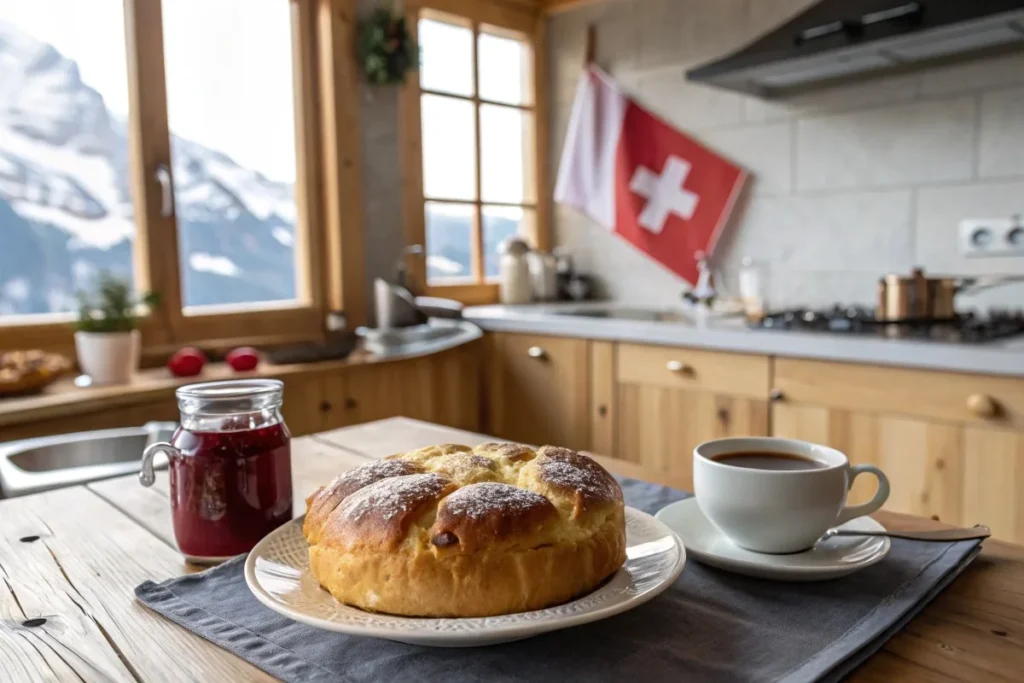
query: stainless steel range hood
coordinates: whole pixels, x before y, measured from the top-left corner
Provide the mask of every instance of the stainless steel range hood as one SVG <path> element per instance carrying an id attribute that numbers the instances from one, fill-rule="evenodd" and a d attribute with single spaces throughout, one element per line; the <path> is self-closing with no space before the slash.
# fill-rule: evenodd
<path id="1" fill-rule="evenodd" d="M 914 3 L 895 0 L 823 0 L 776 29 L 731 55 L 688 71 L 687 79 L 768 98 L 779 97 L 840 79 L 905 68 L 913 65 L 997 50 L 1024 47 L 1024 0 L 920 0 Z"/>

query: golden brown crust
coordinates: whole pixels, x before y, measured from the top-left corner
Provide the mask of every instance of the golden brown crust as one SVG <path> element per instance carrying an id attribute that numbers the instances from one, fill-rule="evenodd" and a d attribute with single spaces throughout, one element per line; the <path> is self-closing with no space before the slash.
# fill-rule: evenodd
<path id="1" fill-rule="evenodd" d="M 325 544 L 351 548 L 360 547 L 366 550 L 392 550 L 404 539 L 412 522 L 434 508 L 441 498 L 455 489 L 451 481 L 437 474 L 425 473 L 386 478 L 360 489 L 343 500 L 330 516 L 323 527 L 322 540 Z"/>
<path id="2" fill-rule="evenodd" d="M 365 609 L 414 616 L 484 616 L 548 607 L 592 590 L 625 562 L 625 523 L 621 491 L 614 479 L 591 458 L 568 449 L 545 447 L 538 450 L 519 444 L 483 444 L 475 449 L 446 443 L 394 456 L 346 474 L 309 498 L 304 532 L 310 544 L 311 569 L 322 585 L 340 600 Z"/>
<path id="3" fill-rule="evenodd" d="M 550 534 L 546 533 L 558 519 L 557 510 L 547 498 L 534 492 L 502 483 L 487 482 L 471 484 L 455 491 L 442 501 L 438 508 L 436 520 L 430 532 L 431 542 L 438 547 L 459 546 L 459 552 L 469 552 L 514 541 L 517 546 L 528 548 L 542 545 Z"/>
<path id="4" fill-rule="evenodd" d="M 322 487 L 307 499 L 307 513 L 304 523 L 304 533 L 311 542 L 316 542 L 328 517 L 344 499 L 359 490 L 378 481 L 394 477 L 422 472 L 422 468 L 414 463 L 403 460 L 380 460 L 348 471 L 334 480 L 327 487 Z"/>

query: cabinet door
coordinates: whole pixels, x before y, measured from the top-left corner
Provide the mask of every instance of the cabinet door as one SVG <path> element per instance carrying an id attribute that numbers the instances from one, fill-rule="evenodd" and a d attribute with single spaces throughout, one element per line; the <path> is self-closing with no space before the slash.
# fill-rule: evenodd
<path id="1" fill-rule="evenodd" d="M 0 443 L 23 439 L 95 430 L 129 427 L 139 427 L 150 421 L 161 421 L 178 422 L 179 414 L 176 399 L 172 396 L 156 400 L 106 408 L 101 410 L 79 414 L 54 417 L 0 428 Z"/>
<path id="2" fill-rule="evenodd" d="M 512 334 L 490 334 L 487 370 L 488 431 L 499 437 L 537 445 L 549 444 L 581 449 L 588 448 L 588 341 L 580 339 Z"/>
<path id="3" fill-rule="evenodd" d="M 937 422 L 914 418 L 783 402 L 772 404 L 773 435 L 822 443 L 844 452 L 853 464 L 872 463 L 885 472 L 891 483 L 891 494 L 884 509 L 929 517 L 953 524 L 963 523 L 962 483 L 964 475 L 963 428 L 955 423 Z M 848 500 L 854 504 L 866 502 L 874 495 L 876 484 L 873 476 L 863 475 L 856 481 Z"/>
<path id="4" fill-rule="evenodd" d="M 330 406 L 326 401 L 325 390 L 325 380 L 321 376 L 310 374 L 284 378 L 284 398 L 282 413 L 289 430 L 293 436 L 303 436 L 324 431 L 327 427 L 327 416 Z"/>
<path id="5" fill-rule="evenodd" d="M 695 446 L 707 440 L 732 436 L 767 435 L 767 401 L 700 390 L 666 388 L 661 386 L 620 382 L 615 388 L 615 452 L 611 454 L 611 468 L 615 469 L 615 462 L 623 462 L 621 473 L 692 491 L 692 452 Z"/>
<path id="6" fill-rule="evenodd" d="M 970 525 L 981 523 L 990 527 L 995 537 L 1017 543 L 1024 543 L 1024 452 L 1024 433 L 983 427 L 967 427 L 964 436 L 963 491 L 963 524 Z"/>
<path id="7" fill-rule="evenodd" d="M 478 432 L 480 424 L 480 346 L 474 343 L 447 351 L 419 358 L 370 364 L 348 368 L 344 374 L 328 379 L 327 400 L 332 406 L 328 425 L 329 429 L 392 417 L 402 416 Z"/>

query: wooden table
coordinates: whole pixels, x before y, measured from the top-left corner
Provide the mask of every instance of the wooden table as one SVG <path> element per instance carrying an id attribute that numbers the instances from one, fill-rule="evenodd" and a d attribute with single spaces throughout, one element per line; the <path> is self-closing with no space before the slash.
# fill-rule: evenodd
<path id="1" fill-rule="evenodd" d="M 134 476 L 0 502 L 0 681 L 272 680 L 252 666 L 153 613 L 134 600 L 133 587 L 148 579 L 159 581 L 194 571 L 176 551 L 170 522 L 166 472 L 162 472 L 154 488 L 141 488 Z M 1024 679 L 1024 547 L 989 540 L 979 558 L 955 582 L 851 678 L 855 681 L 1019 681 Z M 426 445 L 449 442 L 480 443 L 489 437 L 396 417 L 292 441 L 296 513 L 304 511 L 304 498 L 338 473 L 372 459 Z M 940 527 L 937 522 L 895 514 L 878 514 L 882 523 L 922 529 Z"/>

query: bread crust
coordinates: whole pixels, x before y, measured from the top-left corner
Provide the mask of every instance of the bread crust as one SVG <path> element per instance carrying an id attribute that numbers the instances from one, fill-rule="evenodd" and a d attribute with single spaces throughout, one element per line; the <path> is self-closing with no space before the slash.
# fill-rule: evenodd
<path id="1" fill-rule="evenodd" d="M 555 606 L 593 590 L 621 567 L 625 560 L 625 521 L 621 490 L 613 477 L 591 458 L 567 449 L 544 447 L 537 450 L 519 445 L 484 444 L 476 448 L 447 444 L 391 456 L 387 466 L 375 462 L 344 475 L 308 498 L 304 532 L 309 543 L 311 571 L 323 587 L 340 601 L 371 611 L 422 617 L 484 617 Z"/>

